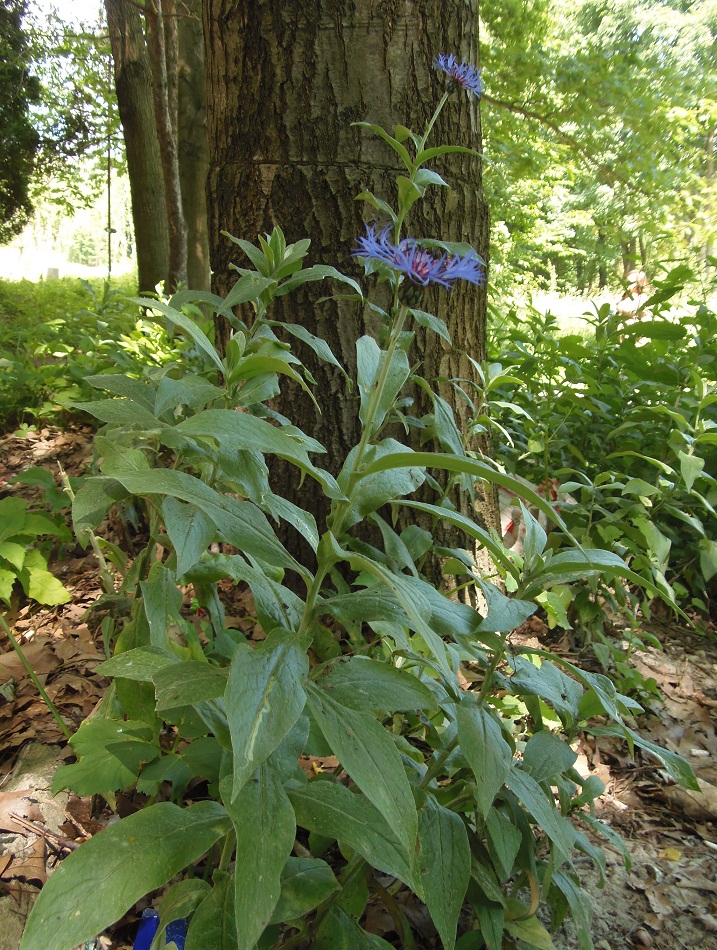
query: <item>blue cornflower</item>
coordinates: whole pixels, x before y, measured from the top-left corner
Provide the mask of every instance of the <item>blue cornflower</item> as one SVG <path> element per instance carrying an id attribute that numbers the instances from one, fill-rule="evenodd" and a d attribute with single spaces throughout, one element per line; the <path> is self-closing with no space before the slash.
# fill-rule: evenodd
<path id="1" fill-rule="evenodd" d="M 368 226 L 366 236 L 359 238 L 358 246 L 352 255 L 371 261 L 382 263 L 406 275 L 414 284 L 425 286 L 431 283 L 437 283 L 451 290 L 455 281 L 461 279 L 477 284 L 482 283 L 484 276 L 483 268 L 477 259 L 470 257 L 452 256 L 445 253 L 439 257 L 427 249 L 422 247 L 413 239 L 404 239 L 396 246 L 389 241 L 390 228 L 386 228 L 377 235 L 373 226 Z"/>
<path id="2" fill-rule="evenodd" d="M 480 71 L 470 64 L 459 63 L 454 55 L 439 54 L 433 64 L 435 68 L 445 73 L 449 78 L 449 92 L 458 86 L 480 98 L 484 89 Z"/>

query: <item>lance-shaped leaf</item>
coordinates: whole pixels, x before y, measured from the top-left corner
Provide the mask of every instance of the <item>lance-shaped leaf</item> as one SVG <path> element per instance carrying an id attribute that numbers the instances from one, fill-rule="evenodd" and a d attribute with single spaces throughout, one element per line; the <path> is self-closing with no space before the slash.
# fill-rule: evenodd
<path id="1" fill-rule="evenodd" d="M 493 716 L 483 707 L 464 701 L 458 706 L 457 713 L 458 734 L 461 750 L 474 775 L 476 786 L 476 798 L 482 814 L 486 816 L 497 793 L 504 784 L 509 773 L 512 757 L 511 751 L 502 734 L 500 727 Z"/>
<path id="2" fill-rule="evenodd" d="M 197 414 L 175 426 L 173 431 L 194 437 L 211 438 L 220 443 L 224 442 L 231 445 L 233 449 L 243 449 L 275 454 L 293 463 L 320 483 L 330 497 L 339 499 L 343 497 L 333 477 L 313 465 L 307 452 L 297 440 L 264 420 L 247 413 L 221 409 L 210 409 Z"/>
<path id="3" fill-rule="evenodd" d="M 517 767 L 512 767 L 505 782 L 530 813 L 534 820 L 553 842 L 563 860 L 569 860 L 571 851 L 575 841 L 577 833 L 571 822 L 562 816 L 555 806 L 554 802 L 539 784 L 527 772 Z"/>
<path id="4" fill-rule="evenodd" d="M 359 711 L 386 712 L 407 711 L 423 709 L 437 710 L 437 701 L 430 689 L 408 670 L 400 670 L 386 662 L 358 656 L 338 659 L 330 668 L 326 674 L 316 681 L 316 685 L 329 694 L 334 701 Z"/>
<path id="5" fill-rule="evenodd" d="M 126 497 L 127 492 L 136 495 L 169 495 L 195 505 L 211 518 L 225 539 L 248 555 L 264 563 L 293 569 L 305 577 L 308 573 L 286 550 L 278 541 L 266 518 L 256 506 L 249 502 L 243 502 L 221 495 L 195 477 L 180 471 L 158 469 L 137 473 L 116 473 L 113 477 L 99 476 L 93 478 L 78 492 L 73 505 L 73 517 L 78 530 L 96 527 L 111 503 Z"/>
<path id="6" fill-rule="evenodd" d="M 185 950 L 237 950 L 237 938 L 233 878 L 233 872 L 215 870 L 213 877 L 213 887 L 211 892 L 199 906 L 190 921 L 185 943 Z"/>
<path id="7" fill-rule="evenodd" d="M 360 395 L 360 406 L 359 415 L 362 423 L 366 423 L 371 396 L 380 374 L 385 365 L 388 354 L 380 349 L 372 337 L 364 336 L 356 342 L 357 362 L 357 379 Z M 396 350 L 387 369 L 383 389 L 371 423 L 371 437 L 378 431 L 398 394 L 408 378 L 410 371 L 407 354 L 402 350 Z"/>
<path id="8" fill-rule="evenodd" d="M 281 874 L 294 843 L 296 832 L 294 811 L 279 778 L 269 763 L 264 763 L 236 796 L 233 792 L 231 776 L 222 781 L 221 792 L 234 826 L 236 835 L 236 847 L 234 895 L 237 936 L 236 950 L 252 950 L 270 920 L 281 893 Z"/>
<path id="9" fill-rule="evenodd" d="M 166 529 L 175 551 L 177 559 L 177 575 L 180 577 L 198 561 L 216 536 L 216 527 L 212 519 L 197 507 L 183 503 L 168 495 L 162 503 L 162 512 Z"/>
<path id="10" fill-rule="evenodd" d="M 270 638 L 254 649 L 242 643 L 238 646 L 232 659 L 225 696 L 225 705 L 233 746 L 233 795 L 236 799 L 249 778 L 277 747 L 302 713 L 306 698 L 302 684 L 308 672 L 308 660 L 295 635 L 287 631 L 276 630 Z"/>
<path id="11" fill-rule="evenodd" d="M 424 889 L 424 899 L 446 950 L 454 950 L 458 918 L 470 879 L 471 855 L 467 831 L 461 817 L 438 804 L 433 796 L 428 795 L 425 807 L 420 811 L 419 828 L 419 867 Z"/>
<path id="12" fill-rule="evenodd" d="M 90 939 L 120 918 L 144 895 L 161 887 L 182 870 L 200 858 L 232 826 L 224 808 L 216 802 L 199 802 L 184 809 L 165 801 L 144 809 L 108 827 L 85 843 L 64 860 L 42 889 L 28 920 L 20 946 L 21 950 L 68 950 Z"/>
<path id="13" fill-rule="evenodd" d="M 359 852 L 371 866 L 400 879 L 410 887 L 420 896 L 422 892 L 421 882 L 413 867 L 414 859 L 413 851 L 407 853 L 391 827 L 378 810 L 365 796 L 354 792 L 335 782 L 320 780 L 314 780 L 305 785 L 288 789 L 288 794 L 294 808 L 299 826 L 330 838 L 339 840 Z"/>
<path id="14" fill-rule="evenodd" d="M 377 807 L 407 851 L 411 851 L 415 844 L 417 829 L 416 811 L 413 797 L 399 752 L 387 732 L 374 717 L 343 706 L 322 690 L 310 685 L 307 690 L 310 709 L 332 750 L 353 780 L 372 803 Z"/>
<path id="15" fill-rule="evenodd" d="M 410 466 L 420 466 L 471 475 L 477 479 L 482 479 L 502 487 L 528 502 L 531 507 L 540 511 L 570 535 L 562 518 L 548 502 L 535 491 L 511 476 L 497 470 L 485 462 L 460 456 L 438 453 L 405 451 L 375 459 L 362 470 L 362 475 L 369 475 L 375 472 Z"/>

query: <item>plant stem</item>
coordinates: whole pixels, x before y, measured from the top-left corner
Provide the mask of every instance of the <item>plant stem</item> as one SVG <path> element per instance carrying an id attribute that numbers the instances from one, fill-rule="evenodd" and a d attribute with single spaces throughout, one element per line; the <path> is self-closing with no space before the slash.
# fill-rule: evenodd
<path id="1" fill-rule="evenodd" d="M 218 870 L 224 871 L 228 868 L 234 853 L 236 838 L 235 832 L 232 829 L 225 837 L 223 844 Z"/>
<path id="2" fill-rule="evenodd" d="M 420 788 L 426 788 L 430 783 L 440 772 L 444 764 L 459 743 L 457 737 L 450 742 L 448 746 L 431 761 L 428 766 L 426 772 L 419 785 Z"/>
<path id="3" fill-rule="evenodd" d="M 100 566 L 100 577 L 103 587 L 108 594 L 115 593 L 115 582 L 102 552 L 100 548 L 98 538 L 92 530 L 88 529 L 88 534 L 91 546 Z M 69 479 L 61 464 L 58 463 L 59 472 L 63 489 L 73 503 L 75 499 L 75 494 L 71 487 Z"/>
<path id="4" fill-rule="evenodd" d="M 399 341 L 408 310 L 407 305 L 401 305 L 394 308 L 396 315 L 392 328 L 388 347 L 383 356 L 367 408 L 367 415 L 349 476 L 346 491 L 347 500 L 339 503 L 329 519 L 329 528 L 338 539 L 340 535 L 344 520 L 350 507 L 351 494 L 359 477 L 360 467 L 371 437 L 374 422 L 396 348 Z M 311 624 L 322 584 L 333 563 L 327 558 L 320 558 L 316 573 L 308 589 L 306 603 L 298 631 L 299 635 L 305 632 Z"/>
<path id="5" fill-rule="evenodd" d="M 16 639 L 2 614 L 0 614 L 0 622 L 13 647 L 20 659 L 29 677 L 37 689 L 63 734 L 68 741 L 72 738 L 72 734 L 45 690 L 32 667 L 26 657 L 19 643 Z"/>

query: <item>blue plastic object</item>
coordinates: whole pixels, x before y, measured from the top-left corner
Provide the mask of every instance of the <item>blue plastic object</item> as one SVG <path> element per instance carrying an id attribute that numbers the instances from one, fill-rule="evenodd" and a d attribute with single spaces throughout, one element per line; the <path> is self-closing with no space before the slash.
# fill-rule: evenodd
<path id="1" fill-rule="evenodd" d="M 133 950 L 150 950 L 154 938 L 159 927 L 159 915 L 153 908 L 147 908 L 143 912 L 133 947 Z M 171 922 L 167 927 L 165 937 L 165 946 L 174 943 L 178 950 L 184 950 L 187 930 L 187 920 L 181 919 Z"/>

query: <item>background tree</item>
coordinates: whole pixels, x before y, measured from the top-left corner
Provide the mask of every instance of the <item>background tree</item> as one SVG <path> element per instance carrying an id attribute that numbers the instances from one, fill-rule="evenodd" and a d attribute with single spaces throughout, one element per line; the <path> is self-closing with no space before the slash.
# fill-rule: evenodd
<path id="1" fill-rule="evenodd" d="M 112 46 L 118 104 L 124 132 L 128 169 L 132 190 L 140 290 L 151 290 L 162 280 L 170 290 L 185 282 L 194 289 L 208 289 L 210 283 L 205 190 L 207 170 L 207 153 L 204 84 L 203 36 L 201 27 L 200 0 L 153 0 L 143 4 L 129 0 L 105 0 Z"/>
<path id="2" fill-rule="evenodd" d="M 280 224 L 288 241 L 311 238 L 310 261 L 333 264 L 357 277 L 360 271 L 350 255 L 367 221 L 377 218 L 372 208 L 354 199 L 365 188 L 379 195 L 393 195 L 397 156 L 376 136 L 350 123 L 366 120 L 391 129 L 399 123 L 421 131 L 446 85 L 431 63 L 439 52 L 456 52 L 464 61 L 477 61 L 477 1 L 456 4 L 448 0 L 348 7 L 339 14 L 329 0 L 310 4 L 293 0 L 205 0 L 203 7 L 206 48 L 210 166 L 208 192 L 213 289 L 224 295 L 235 279 L 228 266 L 238 258 L 236 247 L 220 234 L 222 230 L 250 240 Z M 436 189 L 431 201 L 418 203 L 406 229 L 412 235 L 470 242 L 484 258 L 488 255 L 488 211 L 482 195 L 481 166 L 477 158 L 453 155 L 438 167 L 452 183 L 452 189 Z M 423 306 L 446 320 L 454 342 L 451 346 L 418 328 L 413 355 L 426 379 L 472 376 L 474 371 L 467 357 L 485 359 L 485 292 L 472 287 L 429 295 Z M 334 368 L 316 364 L 305 354 L 316 380 L 321 416 L 297 388 L 287 387 L 282 397 L 292 408 L 292 418 L 326 446 L 328 468 L 358 441 L 355 398 Z M 329 289 L 320 288 L 278 303 L 277 319 L 298 323 L 326 340 L 351 375 L 355 372 L 355 343 L 371 318 L 351 304 L 314 302 Z M 464 96 L 453 98 L 439 120 L 433 141 L 448 141 L 481 149 L 481 132 L 477 100 Z M 292 497 L 287 471 L 275 472 L 277 490 Z M 430 410 L 416 393 L 415 415 Z M 227 325 L 218 324 L 217 340 L 226 342 Z M 446 385 L 444 395 L 455 405 L 455 393 Z M 311 498 L 302 498 L 302 506 L 311 508 Z"/>
<path id="3" fill-rule="evenodd" d="M 156 130 L 152 94 L 152 70 L 144 30 L 143 16 L 137 6 L 129 0 L 105 0 L 113 59 L 118 108 L 122 123 L 130 182 L 140 291 L 152 291 L 156 285 L 167 278 L 169 254 L 168 226 L 159 142 Z"/>
<path id="4" fill-rule="evenodd" d="M 30 75 L 31 59 L 30 43 L 21 23 L 27 8 L 26 0 L 0 0 L 0 243 L 5 243 L 22 229 L 32 209 L 29 187 L 40 139 L 31 119 L 31 106 L 40 100 L 40 85 L 36 77 Z"/>
<path id="5" fill-rule="evenodd" d="M 496 209 L 495 252 L 500 270 L 514 289 L 516 280 L 557 281 L 561 289 L 589 289 L 648 261 L 702 253 L 712 228 L 709 161 L 715 150 L 709 136 L 717 115 L 716 8 L 714 1 L 641 3 L 613 0 L 573 4 L 558 0 L 511 0 L 506 4 L 482 7 L 481 55 L 487 82 L 484 116 L 486 153 L 493 164 L 485 180 L 490 205 Z"/>

